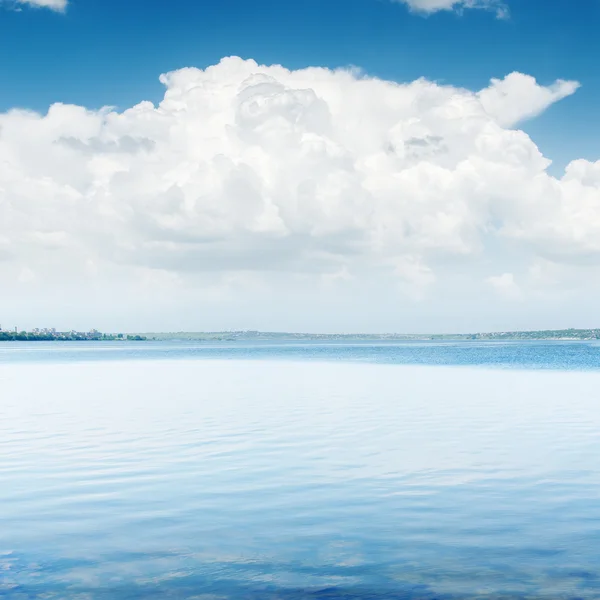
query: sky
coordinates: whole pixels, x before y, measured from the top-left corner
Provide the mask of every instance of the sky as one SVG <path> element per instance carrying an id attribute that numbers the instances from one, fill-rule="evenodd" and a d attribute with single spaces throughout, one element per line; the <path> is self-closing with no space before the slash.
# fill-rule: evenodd
<path id="1" fill-rule="evenodd" d="M 140 331 L 249 329 L 348 332 L 451 332 L 600 326 L 596 308 L 600 286 L 600 73 L 598 69 L 600 4 L 597 0 L 296 0 L 211 0 L 0 0 L 0 326 Z"/>

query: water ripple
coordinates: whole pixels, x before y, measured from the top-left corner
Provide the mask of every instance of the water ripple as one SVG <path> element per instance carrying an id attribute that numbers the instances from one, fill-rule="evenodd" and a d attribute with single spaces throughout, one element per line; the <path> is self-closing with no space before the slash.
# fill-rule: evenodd
<path id="1" fill-rule="evenodd" d="M 0 598 L 204 598 L 355 599 L 600 598 L 600 412 L 597 405 L 600 373 L 508 371 L 339 363 L 244 361 L 92 361 L 61 364 L 37 360 L 4 362 L 0 368 Z"/>

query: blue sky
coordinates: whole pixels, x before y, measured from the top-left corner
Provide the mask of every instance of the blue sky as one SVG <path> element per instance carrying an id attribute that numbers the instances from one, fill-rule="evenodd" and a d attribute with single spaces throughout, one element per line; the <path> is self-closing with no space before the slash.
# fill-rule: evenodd
<path id="1" fill-rule="evenodd" d="M 67 0 L 0 0 L 0 278 L 12 284 L 3 299 L 4 321 L 39 326 L 150 330 L 235 328 L 317 330 L 438 331 L 596 326 L 600 274 L 600 73 L 595 60 L 600 55 L 599 0 L 455 0 L 463 9 L 418 13 L 406 6 L 450 5 L 453 0 L 218 0 L 69 0 L 65 11 L 30 6 L 35 3 L 59 5 Z M 333 70 L 352 66 L 362 69 L 368 77 Z M 499 2 L 504 2 L 507 14 L 498 18 Z M 158 76 L 175 71 L 164 86 Z M 12 110 L 31 109 L 44 117 Z M 145 99 L 153 103 L 129 110 Z M 311 65 L 327 71 L 305 71 Z"/>
<path id="2" fill-rule="evenodd" d="M 543 84 L 559 78 L 578 80 L 583 86 L 576 95 L 525 126 L 548 157 L 553 158 L 561 168 L 574 156 L 594 159 L 600 155 L 600 117 L 595 107 L 600 97 L 600 71 L 596 65 L 600 44 L 597 28 L 600 21 L 600 3 L 596 0 L 508 0 L 509 18 L 499 19 L 487 10 L 441 11 L 425 17 L 411 13 L 405 5 L 385 0 L 219 0 L 72 0 L 65 14 L 22 5 L 22 11 L 4 10 L 0 15 L 0 73 L 4 82 L 0 110 L 18 106 L 43 111 L 56 101 L 99 107 L 106 104 L 125 108 L 145 98 L 156 102 L 164 92 L 158 81 L 158 74 L 185 66 L 207 67 L 225 56 L 236 55 L 267 64 L 278 63 L 293 69 L 310 65 L 336 67 L 354 65 L 377 77 L 407 82 L 422 76 L 436 81 L 478 90 L 492 77 L 500 78 L 515 70 L 535 76 Z"/>

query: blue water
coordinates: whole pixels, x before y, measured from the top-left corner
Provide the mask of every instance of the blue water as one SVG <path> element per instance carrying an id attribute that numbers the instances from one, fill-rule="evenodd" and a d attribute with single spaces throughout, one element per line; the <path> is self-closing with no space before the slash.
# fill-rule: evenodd
<path id="1" fill-rule="evenodd" d="M 515 369 L 558 369 L 581 370 L 600 369 L 600 341 L 578 342 L 543 341 L 523 342 L 474 341 L 464 342 L 359 342 L 350 344 L 338 342 L 314 342 L 306 343 L 284 342 L 274 343 L 266 341 L 257 343 L 239 342 L 147 342 L 6 342 L 0 344 L 0 363 L 41 361 L 68 362 L 111 360 L 202 359 L 253 360 L 277 360 L 365 362 L 391 364 L 504 367 Z"/>
<path id="2" fill-rule="evenodd" d="M 551 599 L 600 598 L 600 346 L 594 343 L 245 344 L 152 343 L 0 344 L 0 597 L 12 599 L 118 599 L 163 598 L 205 600 L 248 599 Z"/>

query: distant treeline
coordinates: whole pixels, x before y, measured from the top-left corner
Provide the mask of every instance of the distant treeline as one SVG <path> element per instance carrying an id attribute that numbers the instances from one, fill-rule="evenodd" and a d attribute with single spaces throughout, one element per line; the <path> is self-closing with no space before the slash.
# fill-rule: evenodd
<path id="1" fill-rule="evenodd" d="M 600 340 L 600 329 L 568 329 L 562 330 L 515 331 L 485 333 L 455 334 L 339 334 L 243 331 L 217 332 L 186 332 L 127 334 L 106 334 L 93 330 L 89 332 L 56 332 L 52 330 L 16 331 L 0 330 L 0 341 L 124 341 L 169 340 L 217 342 L 246 341 L 338 341 L 343 342 L 398 341 L 516 341 L 555 340 L 559 341 Z"/>
<path id="2" fill-rule="evenodd" d="M 506 339 L 513 340 L 591 340 L 600 339 L 600 329 L 568 329 L 566 330 L 552 330 L 524 331 L 488 333 L 479 333 L 468 336 L 464 336 L 470 339 L 483 340 L 502 340 Z"/>
<path id="3" fill-rule="evenodd" d="M 506 341 L 529 340 L 593 340 L 600 339 L 600 329 L 568 329 L 560 330 L 515 331 L 500 332 L 456 334 L 400 334 L 396 333 L 380 334 L 350 334 L 304 333 L 278 332 L 241 331 L 217 332 L 194 332 L 146 333 L 142 336 L 155 340 L 178 340 L 215 342 L 224 341 L 342 341 L 346 342 L 363 341 L 463 341 L 471 340 L 490 341 L 502 340 Z"/>
<path id="4" fill-rule="evenodd" d="M 146 337 L 138 335 L 112 334 L 95 333 L 71 332 L 64 333 L 60 332 L 53 333 L 49 332 L 31 332 L 23 331 L 19 332 L 11 331 L 0 331 L 0 342 L 5 341 L 146 341 Z"/>

